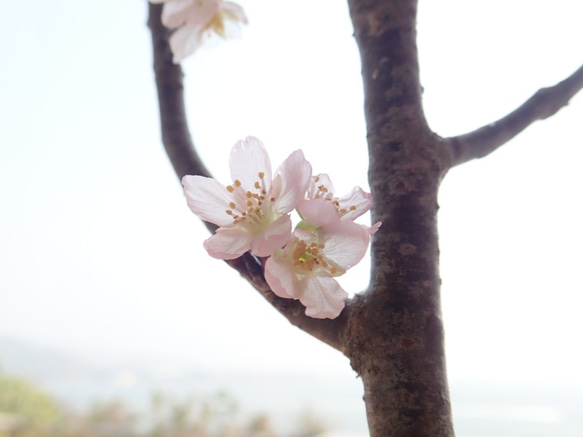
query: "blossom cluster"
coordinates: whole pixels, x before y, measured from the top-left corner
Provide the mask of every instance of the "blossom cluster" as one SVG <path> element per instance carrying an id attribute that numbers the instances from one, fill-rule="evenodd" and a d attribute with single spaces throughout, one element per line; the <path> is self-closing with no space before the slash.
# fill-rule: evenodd
<path id="1" fill-rule="evenodd" d="M 186 176 L 182 179 L 189 208 L 201 218 L 219 226 L 215 234 L 204 242 L 204 247 L 211 256 L 221 259 L 235 259 L 249 251 L 253 255 L 264 259 L 265 278 L 275 294 L 283 298 L 298 299 L 306 308 L 306 315 L 315 318 L 336 318 L 344 308 L 348 295 L 335 278 L 343 274 L 363 258 L 370 242 L 370 236 L 378 230 L 380 222 L 370 227 L 353 222 L 372 207 L 372 196 L 357 186 L 344 197 L 336 197 L 331 180 L 326 174 L 312 175 L 312 168 L 301 150 L 295 150 L 272 174 L 271 163 L 263 144 L 256 138 L 248 137 L 234 145 L 230 155 L 231 184 L 225 186 L 214 179 L 200 176 Z M 301 220 L 293 229 L 290 213 L 296 209 Z"/>
<path id="2" fill-rule="evenodd" d="M 235 3 L 221 0 L 150 0 L 151 3 L 164 3 L 161 19 L 165 27 L 174 30 L 169 39 L 170 48 L 173 54 L 173 62 L 178 63 L 198 49 L 204 41 L 217 36 L 224 38 L 237 35 L 241 24 L 247 24 L 247 18 L 242 7 Z"/>

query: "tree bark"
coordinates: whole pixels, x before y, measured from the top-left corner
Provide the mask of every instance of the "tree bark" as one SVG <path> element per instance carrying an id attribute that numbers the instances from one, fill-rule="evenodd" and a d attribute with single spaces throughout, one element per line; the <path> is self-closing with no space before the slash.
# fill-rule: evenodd
<path id="1" fill-rule="evenodd" d="M 350 11 L 361 56 L 365 96 L 365 110 L 370 161 L 369 180 L 374 202 L 372 213 L 374 221 L 380 220 L 384 223 L 372 242 L 372 272 L 369 290 L 353 299 L 346 341 L 346 351 L 353 367 L 362 378 L 370 435 L 374 437 L 449 437 L 454 436 L 445 364 L 443 327 L 440 304 L 439 252 L 437 230 L 437 191 L 451 158 L 442 140 L 430 131 L 423 115 L 415 34 L 416 0 L 379 1 L 371 0 L 349 0 Z"/>

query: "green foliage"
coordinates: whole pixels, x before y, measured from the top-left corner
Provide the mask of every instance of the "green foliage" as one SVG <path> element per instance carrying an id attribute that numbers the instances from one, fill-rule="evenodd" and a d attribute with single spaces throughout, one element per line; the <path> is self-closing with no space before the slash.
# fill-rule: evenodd
<path id="1" fill-rule="evenodd" d="M 31 436 L 50 428 L 58 420 L 60 413 L 59 405 L 51 396 L 29 382 L 22 379 L 9 376 L 0 371 L 0 437 L 6 435 Z"/>

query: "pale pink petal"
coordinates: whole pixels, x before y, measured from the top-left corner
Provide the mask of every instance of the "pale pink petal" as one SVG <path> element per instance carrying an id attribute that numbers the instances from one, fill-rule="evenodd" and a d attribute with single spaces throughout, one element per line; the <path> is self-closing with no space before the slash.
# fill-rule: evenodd
<path id="1" fill-rule="evenodd" d="M 334 205 L 329 201 L 322 199 L 314 199 L 312 200 L 304 200 L 299 203 L 298 207 L 298 211 L 303 220 L 315 227 L 323 227 L 341 221 Z"/>
<path id="2" fill-rule="evenodd" d="M 219 12 L 220 6 L 218 0 L 205 0 L 201 1 L 195 0 L 174 0 L 165 3 L 162 13 L 162 23 L 169 28 L 176 28 L 185 24 L 196 25 L 202 29 L 211 21 L 215 14 Z"/>
<path id="3" fill-rule="evenodd" d="M 342 220 L 354 220 L 366 212 L 369 211 L 373 203 L 372 195 L 366 192 L 359 187 L 354 187 L 349 194 L 338 199 L 340 211 L 344 210 L 348 211 L 344 214 L 340 216 Z"/>
<path id="4" fill-rule="evenodd" d="M 319 233 L 319 240 L 326 246 L 323 250 L 325 258 L 342 269 L 346 270 L 355 265 L 362 259 L 366 252 L 370 241 L 370 235 L 368 231 L 365 227 L 350 221 L 339 221 L 338 223 L 328 226 Z"/>
<path id="5" fill-rule="evenodd" d="M 324 318 L 334 319 L 339 316 L 345 306 L 345 301 L 348 296 L 347 292 L 344 290 L 334 278 L 328 277 L 315 276 L 304 278 L 300 283 L 301 290 L 300 301 L 306 308 L 305 314 L 310 317 L 323 319 Z"/>
<path id="6" fill-rule="evenodd" d="M 317 238 L 316 234 L 314 232 L 299 228 L 294 230 L 294 236 L 299 240 L 309 240 Z"/>
<path id="7" fill-rule="evenodd" d="M 222 0 L 189 0 L 191 3 L 185 14 L 185 20 L 186 24 L 193 24 L 205 27 L 211 22 L 220 11 L 222 6 Z"/>
<path id="8" fill-rule="evenodd" d="M 231 196 L 226 187 L 214 179 L 200 176 L 185 176 L 182 180 L 185 190 L 188 205 L 192 212 L 200 217 L 204 220 L 220 226 L 227 226 L 233 224 L 233 218 L 225 212 L 230 207 L 228 206 L 231 201 Z"/>
<path id="9" fill-rule="evenodd" d="M 169 39 L 169 43 L 173 56 L 173 63 L 177 64 L 185 58 L 195 52 L 200 46 L 202 42 L 202 33 L 201 35 L 202 28 L 198 25 L 184 25 L 172 33 Z"/>
<path id="10" fill-rule="evenodd" d="M 246 190 L 254 191 L 255 182 L 260 182 L 259 173 L 263 173 L 266 192 L 270 189 L 272 176 L 270 159 L 261 141 L 254 137 L 249 136 L 244 140 L 238 141 L 231 150 L 229 165 L 230 163 L 231 174 L 233 181 L 238 180 L 242 183 L 242 187 Z"/>
<path id="11" fill-rule="evenodd" d="M 222 8 L 222 12 L 227 18 L 231 20 L 240 22 L 244 24 L 248 24 L 248 20 L 244 11 L 241 6 L 232 2 L 224 1 Z"/>
<path id="12" fill-rule="evenodd" d="M 287 214 L 280 217 L 269 225 L 254 237 L 251 246 L 251 253 L 256 256 L 261 257 L 266 257 L 272 255 L 277 250 L 282 248 L 290 238 L 292 225 L 290 217 Z"/>
<path id="13" fill-rule="evenodd" d="M 275 255 L 268 258 L 265 265 L 265 279 L 274 293 L 278 296 L 284 298 L 293 298 L 297 299 L 299 295 L 297 278 L 291 266 L 286 260 Z"/>
<path id="14" fill-rule="evenodd" d="M 311 178 L 310 189 L 309 187 L 308 198 L 311 199 L 316 198 L 317 194 L 318 195 L 322 196 L 323 191 L 333 195 L 334 191 L 334 187 L 330 179 L 328 174 L 320 174 Z M 325 188 L 327 191 L 320 189 L 318 188 Z"/>
<path id="15" fill-rule="evenodd" d="M 365 227 L 370 235 L 372 235 L 376 233 L 379 229 L 381 227 L 382 223 L 381 221 L 378 221 L 370 227 Z"/>
<path id="16" fill-rule="evenodd" d="M 279 213 L 286 213 L 295 209 L 300 201 L 304 199 L 311 177 L 311 166 L 304 156 L 302 150 L 296 150 L 279 166 L 275 173 L 278 180 L 277 187 L 275 184 L 271 195 L 275 198 L 274 209 Z"/>
<path id="17" fill-rule="evenodd" d="M 219 228 L 214 235 L 204 242 L 204 246 L 207 251 L 212 257 L 220 259 L 234 259 L 239 257 L 249 250 L 250 248 L 252 238 L 248 231 L 242 227 L 235 227 L 233 228 Z"/>
<path id="18" fill-rule="evenodd" d="M 165 2 L 161 17 L 162 22 L 166 27 L 171 29 L 176 28 L 186 23 L 186 15 L 188 11 L 193 5 L 194 2 L 191 0 L 175 0 L 171 1 Z"/>

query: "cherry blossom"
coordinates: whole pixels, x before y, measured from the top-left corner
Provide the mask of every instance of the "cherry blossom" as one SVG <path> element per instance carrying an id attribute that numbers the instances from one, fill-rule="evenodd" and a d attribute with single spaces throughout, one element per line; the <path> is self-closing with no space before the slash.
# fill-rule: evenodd
<path id="1" fill-rule="evenodd" d="M 211 256 L 221 259 L 234 259 L 249 251 L 254 255 L 260 257 L 270 256 L 274 251 L 283 247 L 291 236 L 291 220 L 289 214 L 304 198 L 311 176 L 311 165 L 305 160 L 302 150 L 297 150 L 288 157 L 275 172 L 272 179 L 271 164 L 264 146 L 257 138 L 249 137 L 235 144 L 230 155 L 230 166 L 232 183 L 226 186 L 211 178 L 199 176 L 185 176 L 182 181 L 184 186 L 188 205 L 192 211 L 203 219 L 219 226 L 215 234 L 204 242 L 204 246 Z"/>
<path id="2" fill-rule="evenodd" d="M 239 35 L 241 24 L 247 24 L 248 20 L 242 7 L 235 3 L 221 0 L 150 0 L 151 3 L 164 3 L 162 14 L 162 22 L 167 28 L 176 29 L 169 38 L 169 42 L 173 55 L 173 62 L 178 63 L 198 49 L 205 41 L 216 35 L 223 38 Z"/>
<path id="3" fill-rule="evenodd" d="M 280 297 L 298 299 L 306 308 L 306 315 L 315 318 L 336 318 L 344 308 L 348 294 L 334 278 L 343 274 L 362 259 L 368 247 L 370 235 L 366 228 L 349 220 L 341 220 L 333 203 L 320 198 L 304 200 L 298 205 L 299 212 L 303 219 L 299 224 L 284 248 L 275 251 L 265 264 L 265 277 L 273 292 Z"/>
<path id="4" fill-rule="evenodd" d="M 369 211 L 372 206 L 373 202 L 371 194 L 366 192 L 360 187 L 355 187 L 346 195 L 339 198 L 334 195 L 334 187 L 331 180 L 327 174 L 320 174 L 312 177 L 310 183 L 307 194 L 307 199 L 322 199 L 327 201 L 334 205 L 337 213 L 341 220 L 348 220 L 352 221 Z M 364 226 L 371 235 L 377 232 L 381 225 L 381 222 L 377 222 L 372 227 Z"/>

